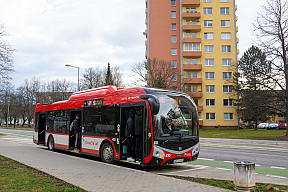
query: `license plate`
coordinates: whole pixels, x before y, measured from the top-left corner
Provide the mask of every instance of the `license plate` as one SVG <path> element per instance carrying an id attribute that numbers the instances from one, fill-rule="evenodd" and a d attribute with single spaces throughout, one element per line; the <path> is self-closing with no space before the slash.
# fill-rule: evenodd
<path id="1" fill-rule="evenodd" d="M 174 163 L 181 163 L 185 160 L 183 159 L 177 159 L 172 162 Z"/>

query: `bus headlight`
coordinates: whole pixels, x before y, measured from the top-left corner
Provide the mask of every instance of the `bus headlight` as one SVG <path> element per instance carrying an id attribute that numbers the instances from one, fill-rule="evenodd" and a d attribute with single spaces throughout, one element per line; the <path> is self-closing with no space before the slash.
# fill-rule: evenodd
<path id="1" fill-rule="evenodd" d="M 165 155 L 164 151 L 160 149 L 156 146 L 154 144 L 154 147 L 153 156 L 161 159 L 164 159 Z"/>
<path id="2" fill-rule="evenodd" d="M 198 144 L 194 146 L 192 153 L 192 156 L 197 155 L 195 154 L 199 153 L 199 142 Z"/>

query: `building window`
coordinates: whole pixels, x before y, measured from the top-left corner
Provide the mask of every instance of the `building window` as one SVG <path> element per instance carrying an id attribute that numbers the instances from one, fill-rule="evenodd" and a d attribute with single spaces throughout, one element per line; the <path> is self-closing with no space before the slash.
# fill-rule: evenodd
<path id="1" fill-rule="evenodd" d="M 275 117 L 270 117 L 270 122 L 276 122 L 275 119 Z"/>
<path id="2" fill-rule="evenodd" d="M 232 72 L 223 72 L 223 80 L 228 80 L 232 79 Z"/>
<path id="3" fill-rule="evenodd" d="M 177 55 L 177 49 L 176 48 L 172 48 L 171 51 L 172 56 L 173 55 Z"/>
<path id="4" fill-rule="evenodd" d="M 209 107 L 215 107 L 215 99 L 206 99 L 206 106 Z"/>
<path id="5" fill-rule="evenodd" d="M 197 37 L 197 33 L 191 33 L 191 38 L 196 38 Z"/>
<path id="6" fill-rule="evenodd" d="M 198 74 L 197 72 L 192 72 L 192 78 L 197 78 Z"/>
<path id="7" fill-rule="evenodd" d="M 206 120 L 216 120 L 216 116 L 215 113 L 206 113 Z"/>
<path id="8" fill-rule="evenodd" d="M 196 8 L 191 8 L 191 12 L 193 13 L 196 12 Z"/>
<path id="9" fill-rule="evenodd" d="M 205 59 L 205 66 L 214 66 L 214 59 Z"/>
<path id="10" fill-rule="evenodd" d="M 204 20 L 204 27 L 213 27 L 213 21 L 211 20 Z"/>
<path id="11" fill-rule="evenodd" d="M 232 60 L 230 59 L 222 59 L 222 65 L 225 66 L 231 66 L 232 64 Z"/>
<path id="12" fill-rule="evenodd" d="M 191 92 L 191 85 L 187 85 L 187 92 Z"/>
<path id="13" fill-rule="evenodd" d="M 191 64 L 191 59 L 187 59 L 187 64 Z"/>
<path id="14" fill-rule="evenodd" d="M 190 12 L 190 8 L 186 8 L 186 13 L 189 13 Z"/>
<path id="15" fill-rule="evenodd" d="M 224 120 L 233 120 L 233 113 L 224 113 Z"/>
<path id="16" fill-rule="evenodd" d="M 197 64 L 197 59 L 192 59 L 192 64 Z"/>
<path id="17" fill-rule="evenodd" d="M 171 39 L 172 43 L 176 43 L 177 41 L 177 36 L 172 36 Z"/>
<path id="18" fill-rule="evenodd" d="M 207 40 L 213 40 L 213 33 L 204 33 L 204 39 Z"/>
<path id="19" fill-rule="evenodd" d="M 172 74 L 172 81 L 177 81 L 177 74 Z"/>
<path id="20" fill-rule="evenodd" d="M 172 90 L 175 91 L 177 91 L 177 86 L 172 86 Z"/>
<path id="21" fill-rule="evenodd" d="M 215 93 L 215 85 L 206 85 L 206 93 Z"/>
<path id="22" fill-rule="evenodd" d="M 233 107 L 233 100 L 231 99 L 223 99 L 223 103 L 224 107 Z"/>
<path id="23" fill-rule="evenodd" d="M 198 92 L 198 85 L 193 85 L 193 92 Z"/>
<path id="24" fill-rule="evenodd" d="M 220 0 L 220 2 L 229 2 L 229 0 Z"/>
<path id="25" fill-rule="evenodd" d="M 187 78 L 191 78 L 191 72 L 187 72 Z"/>
<path id="26" fill-rule="evenodd" d="M 220 14 L 229 14 L 229 8 L 220 8 Z"/>
<path id="27" fill-rule="evenodd" d="M 176 0 L 171 0 L 171 6 L 176 6 Z"/>
<path id="28" fill-rule="evenodd" d="M 177 61 L 172 61 L 172 68 L 177 68 Z"/>
<path id="29" fill-rule="evenodd" d="M 176 18 L 176 11 L 171 11 L 171 18 Z"/>
<path id="30" fill-rule="evenodd" d="M 185 43 L 183 44 L 184 48 L 184 51 L 201 51 L 201 43 Z"/>
<path id="31" fill-rule="evenodd" d="M 230 33 L 221 33 L 221 39 L 224 40 L 231 40 L 231 36 Z"/>
<path id="32" fill-rule="evenodd" d="M 203 2 L 212 2 L 212 0 L 203 0 Z"/>
<path id="33" fill-rule="evenodd" d="M 212 14 L 212 8 L 203 8 L 203 14 L 204 14 L 208 15 L 206 14 Z"/>
<path id="34" fill-rule="evenodd" d="M 197 107 L 198 105 L 198 99 L 193 99 L 196 105 Z"/>
<path id="35" fill-rule="evenodd" d="M 221 20 L 221 27 L 230 27 L 230 20 Z"/>
<path id="36" fill-rule="evenodd" d="M 223 85 L 223 92 L 226 93 L 232 93 L 232 86 L 230 85 Z"/>
<path id="37" fill-rule="evenodd" d="M 171 25 L 171 29 L 174 30 L 176 30 L 176 23 L 172 23 Z"/>
<path id="38" fill-rule="evenodd" d="M 205 52 L 206 53 L 213 53 L 214 51 L 214 46 L 204 46 Z"/>
<path id="39" fill-rule="evenodd" d="M 224 45 L 223 47 L 222 45 L 222 53 L 231 53 L 231 46 L 230 45 L 228 46 Z"/>
<path id="40" fill-rule="evenodd" d="M 214 72 L 205 72 L 205 79 L 215 79 L 215 77 Z"/>

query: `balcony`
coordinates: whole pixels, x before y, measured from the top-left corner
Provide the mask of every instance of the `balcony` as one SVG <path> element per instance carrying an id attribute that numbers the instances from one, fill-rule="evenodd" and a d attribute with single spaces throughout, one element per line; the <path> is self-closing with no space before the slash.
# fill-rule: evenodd
<path id="1" fill-rule="evenodd" d="M 187 94 L 191 96 L 193 98 L 202 98 L 203 96 L 203 92 L 187 92 Z"/>
<path id="2" fill-rule="evenodd" d="M 200 51 L 183 51 L 183 56 L 186 57 L 201 57 L 202 56 L 202 52 Z"/>
<path id="3" fill-rule="evenodd" d="M 202 69 L 202 65 L 200 64 L 184 64 L 183 67 L 184 65 L 184 70 L 192 70 L 201 71 Z"/>
<path id="4" fill-rule="evenodd" d="M 197 110 L 199 111 L 203 111 L 203 106 L 197 106 Z"/>
<path id="5" fill-rule="evenodd" d="M 184 78 L 184 83 L 187 84 L 201 84 L 202 82 L 202 78 Z"/>
<path id="6" fill-rule="evenodd" d="M 201 43 L 201 38 L 183 38 L 183 42 L 186 43 Z"/>
<path id="7" fill-rule="evenodd" d="M 183 25 L 183 30 L 188 30 L 197 32 L 201 31 L 201 25 Z"/>
<path id="8" fill-rule="evenodd" d="M 198 123 L 199 121 L 199 125 L 203 125 L 203 120 L 201 119 L 199 119 Z"/>
<path id="9" fill-rule="evenodd" d="M 193 5 L 200 6 L 200 0 L 182 0 L 182 5 Z"/>
<path id="10" fill-rule="evenodd" d="M 187 13 L 189 12 L 184 12 L 183 14 L 183 18 L 200 18 L 201 17 L 201 13 L 199 12 L 191 12 Z"/>

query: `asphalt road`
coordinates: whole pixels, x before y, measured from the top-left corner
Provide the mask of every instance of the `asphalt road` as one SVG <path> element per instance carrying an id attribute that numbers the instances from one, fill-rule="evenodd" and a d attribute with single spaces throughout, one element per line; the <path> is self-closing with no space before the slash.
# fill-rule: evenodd
<path id="1" fill-rule="evenodd" d="M 33 137 L 33 131 L 22 130 L 10 129 L 6 129 L 0 128 L 0 134 L 1 132 L 4 133 L 15 134 L 25 136 Z"/>
<path id="2" fill-rule="evenodd" d="M 257 150 L 253 149 L 245 149 L 221 147 L 205 146 L 201 146 L 200 155 L 199 157 L 202 158 L 213 159 L 217 161 L 230 161 L 234 162 L 241 161 L 250 161 L 255 163 L 255 164 L 267 167 L 280 167 L 287 168 L 288 170 L 288 151 L 279 151 L 276 149 L 272 151 L 273 150 L 267 150 L 259 148 Z"/>

